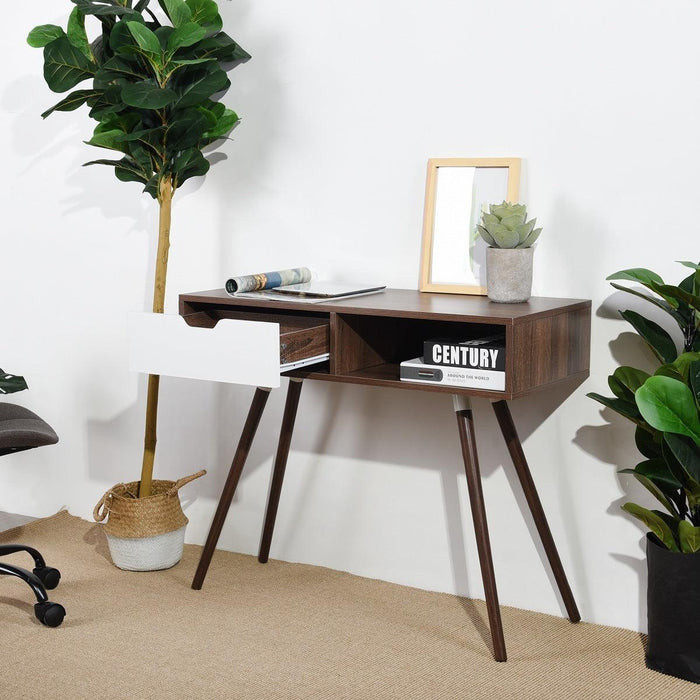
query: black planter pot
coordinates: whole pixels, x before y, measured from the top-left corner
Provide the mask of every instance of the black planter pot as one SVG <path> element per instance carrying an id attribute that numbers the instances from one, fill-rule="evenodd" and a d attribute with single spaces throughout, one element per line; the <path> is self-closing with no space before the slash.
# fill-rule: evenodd
<path id="1" fill-rule="evenodd" d="M 700 684 L 700 552 L 692 554 L 674 553 L 662 546 L 654 535 L 647 534 L 648 593 L 648 644 L 646 656 L 647 668 Z"/>

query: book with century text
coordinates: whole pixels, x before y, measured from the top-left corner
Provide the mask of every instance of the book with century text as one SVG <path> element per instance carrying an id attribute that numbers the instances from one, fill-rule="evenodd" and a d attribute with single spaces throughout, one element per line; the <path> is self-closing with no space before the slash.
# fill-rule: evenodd
<path id="1" fill-rule="evenodd" d="M 474 369 L 501 372 L 505 372 L 505 339 L 501 334 L 487 337 L 462 341 L 457 341 L 446 339 L 431 339 L 424 342 L 424 350 L 423 359 L 426 364 L 439 366 Z"/>

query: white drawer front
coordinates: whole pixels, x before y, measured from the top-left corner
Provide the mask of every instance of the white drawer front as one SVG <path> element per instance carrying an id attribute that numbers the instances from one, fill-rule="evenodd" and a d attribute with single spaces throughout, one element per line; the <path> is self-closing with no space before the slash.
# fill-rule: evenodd
<path id="1" fill-rule="evenodd" d="M 265 322 L 221 319 L 213 329 L 189 326 L 181 316 L 173 314 L 134 313 L 129 316 L 129 366 L 131 370 L 139 372 L 274 388 L 280 386 L 280 337 L 279 324 Z"/>

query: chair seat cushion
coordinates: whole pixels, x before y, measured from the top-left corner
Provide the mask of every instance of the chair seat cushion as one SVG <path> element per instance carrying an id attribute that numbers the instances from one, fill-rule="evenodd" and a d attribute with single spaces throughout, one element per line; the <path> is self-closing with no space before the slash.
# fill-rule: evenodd
<path id="1" fill-rule="evenodd" d="M 9 452 L 58 443 L 58 437 L 51 426 L 31 411 L 18 405 L 0 402 L 0 454 L 5 454 Z"/>

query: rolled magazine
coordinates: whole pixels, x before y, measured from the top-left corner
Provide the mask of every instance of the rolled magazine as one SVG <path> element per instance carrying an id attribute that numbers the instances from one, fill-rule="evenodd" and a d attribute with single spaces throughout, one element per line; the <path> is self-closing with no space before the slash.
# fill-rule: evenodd
<path id="1" fill-rule="evenodd" d="M 225 288 L 226 292 L 232 296 L 242 293 L 266 290 L 282 286 L 309 282 L 312 277 L 311 271 L 305 267 L 289 269 L 242 276 L 230 278 L 226 281 Z"/>

